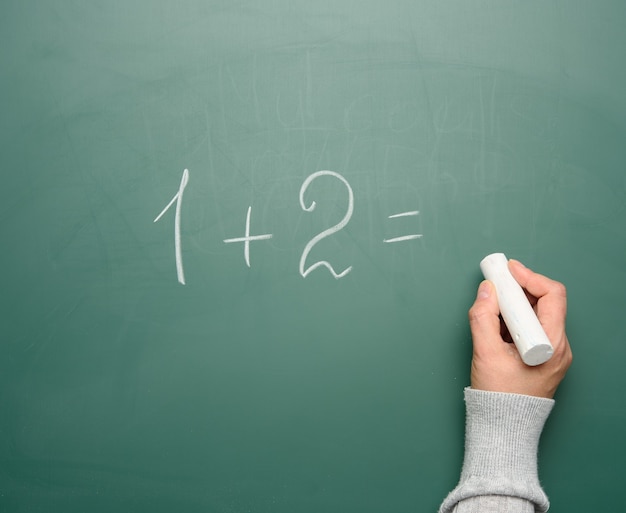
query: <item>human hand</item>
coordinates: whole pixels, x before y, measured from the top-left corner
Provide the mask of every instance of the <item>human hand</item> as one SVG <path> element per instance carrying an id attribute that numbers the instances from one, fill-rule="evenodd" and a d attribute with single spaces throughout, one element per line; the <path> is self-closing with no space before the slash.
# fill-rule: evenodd
<path id="1" fill-rule="evenodd" d="M 531 367 L 524 364 L 511 338 L 505 325 L 501 320 L 495 287 L 490 281 L 483 281 L 479 287 L 477 297 L 469 312 L 470 325 L 473 341 L 473 354 L 471 370 L 471 388 L 482 390 L 522 394 L 541 397 L 552 398 L 572 361 L 572 353 L 565 331 L 565 322 L 567 305 L 565 288 L 562 284 L 530 270 L 517 261 L 509 260 L 509 271 L 526 292 L 542 326 L 554 348 L 554 354 L 548 361 L 540 365 Z"/>

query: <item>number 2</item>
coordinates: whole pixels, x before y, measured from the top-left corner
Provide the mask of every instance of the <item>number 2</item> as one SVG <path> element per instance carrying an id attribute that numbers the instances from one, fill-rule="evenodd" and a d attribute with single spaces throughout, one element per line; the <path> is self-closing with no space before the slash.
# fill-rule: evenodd
<path id="1" fill-rule="evenodd" d="M 331 176 L 336 178 L 342 182 L 346 186 L 348 193 L 348 207 L 345 215 L 339 223 L 323 231 L 310 240 L 305 247 L 300 259 L 299 269 L 303 279 L 314 270 L 322 266 L 326 267 L 336 279 L 342 278 L 352 270 L 352 266 L 348 267 L 340 273 L 336 272 L 330 263 L 326 261 L 319 261 L 311 265 L 305 271 L 305 266 L 307 258 L 310 252 L 316 244 L 325 238 L 330 236 L 344 228 L 348 223 L 352 216 L 354 207 L 354 195 L 351 187 L 347 180 L 341 175 L 335 172 L 324 170 L 312 174 L 304 181 L 301 187 L 299 197 L 301 209 L 311 213 L 316 207 L 316 203 L 314 200 L 308 208 L 304 201 L 304 194 L 311 183 L 320 176 Z"/>

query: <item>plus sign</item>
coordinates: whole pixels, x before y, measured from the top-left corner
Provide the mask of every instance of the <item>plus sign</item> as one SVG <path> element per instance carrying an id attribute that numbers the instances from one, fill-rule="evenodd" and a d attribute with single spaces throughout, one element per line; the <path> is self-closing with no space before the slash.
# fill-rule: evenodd
<path id="1" fill-rule="evenodd" d="M 251 209 L 251 205 L 248 209 L 246 218 L 245 235 L 242 237 L 226 239 L 222 242 L 227 243 L 244 242 L 244 255 L 245 261 L 247 266 L 250 267 L 250 242 L 253 241 L 266 240 L 272 238 L 273 234 L 268 234 L 253 236 L 250 235 L 250 227 Z"/>

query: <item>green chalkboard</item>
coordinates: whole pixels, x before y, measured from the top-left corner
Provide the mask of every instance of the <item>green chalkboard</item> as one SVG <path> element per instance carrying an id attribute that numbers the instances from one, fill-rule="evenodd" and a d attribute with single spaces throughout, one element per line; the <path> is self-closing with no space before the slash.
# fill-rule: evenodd
<path id="1" fill-rule="evenodd" d="M 626 4 L 622 1 L 424 1 L 418 0 L 116 1 L 100 2 L 4 0 L 0 9 L 0 267 L 0 510 L 8 512 L 416 512 L 434 511 L 458 479 L 463 451 L 463 387 L 468 384 L 471 347 L 466 316 L 481 277 L 478 262 L 497 250 L 565 283 L 569 291 L 569 331 L 575 358 L 541 442 L 540 475 L 555 511 L 617 511 L 623 508 L 626 412 L 624 309 L 626 305 Z"/>

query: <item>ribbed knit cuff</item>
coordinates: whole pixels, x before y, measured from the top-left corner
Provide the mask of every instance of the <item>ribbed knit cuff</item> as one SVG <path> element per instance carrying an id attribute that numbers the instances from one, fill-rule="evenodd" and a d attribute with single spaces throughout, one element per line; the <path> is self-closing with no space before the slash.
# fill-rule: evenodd
<path id="1" fill-rule="evenodd" d="M 539 483 L 537 469 L 537 451 L 540 435 L 546 420 L 554 404 L 554 400 L 523 395 L 483 391 L 465 388 L 466 414 L 466 431 L 464 463 L 459 484 L 444 501 L 441 512 L 451 511 L 455 504 L 471 497 L 490 495 L 497 495 L 517 497 L 533 502 L 536 510 L 542 512 L 547 511 L 549 502 Z"/>

